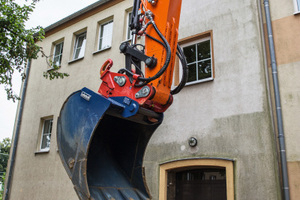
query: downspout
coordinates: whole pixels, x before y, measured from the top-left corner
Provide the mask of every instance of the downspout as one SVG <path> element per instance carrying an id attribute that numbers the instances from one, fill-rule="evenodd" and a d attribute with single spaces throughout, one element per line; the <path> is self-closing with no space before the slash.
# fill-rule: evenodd
<path id="1" fill-rule="evenodd" d="M 273 36 L 271 20 L 270 9 L 269 4 L 269 0 L 264 0 L 264 4 L 266 21 L 268 35 L 269 47 L 271 63 L 274 89 L 275 102 L 277 119 L 278 136 L 280 153 L 282 182 L 282 191 L 283 189 L 284 200 L 290 200 L 289 186 L 287 166 L 286 150 L 285 145 L 285 139 L 283 127 L 282 110 L 281 106 L 280 95 L 278 79 L 278 75 L 276 59 L 274 43 Z"/>
<path id="2" fill-rule="evenodd" d="M 10 163 L 9 172 L 6 178 L 7 179 L 6 183 L 4 200 L 9 200 L 10 188 L 11 186 L 12 174 L 14 170 L 14 166 L 17 148 L 19 138 L 21 123 L 23 111 L 24 103 L 26 92 L 28 80 L 30 69 L 31 64 L 31 60 L 29 60 L 27 66 L 26 72 L 26 76 L 24 81 L 23 86 L 21 97 L 21 101 L 20 101 L 18 117 L 16 123 L 16 127 L 14 135 L 12 151 L 11 152 Z"/>

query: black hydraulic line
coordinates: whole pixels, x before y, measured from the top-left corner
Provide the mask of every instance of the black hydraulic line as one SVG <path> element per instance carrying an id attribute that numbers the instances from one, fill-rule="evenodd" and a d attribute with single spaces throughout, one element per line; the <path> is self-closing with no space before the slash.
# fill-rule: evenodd
<path id="1" fill-rule="evenodd" d="M 126 73 L 127 77 L 129 75 L 131 77 L 133 77 L 134 73 L 129 70 L 125 68 L 121 68 L 118 72 L 118 73 L 122 74 Z"/>
<path id="2" fill-rule="evenodd" d="M 152 24 L 155 30 L 159 36 L 162 40 L 166 47 L 166 52 L 167 54 L 166 59 L 164 65 L 157 74 L 156 74 L 152 77 L 148 78 L 140 77 L 137 79 L 143 82 L 143 83 L 135 85 L 135 86 L 140 87 L 141 87 L 158 78 L 163 74 L 169 65 L 171 57 L 171 49 L 169 44 L 166 39 L 159 30 L 153 20 L 152 23 Z"/>
<path id="3" fill-rule="evenodd" d="M 177 51 L 176 55 L 177 55 L 181 63 L 182 67 L 182 75 L 180 84 L 174 89 L 170 91 L 172 92 L 169 92 L 173 95 L 177 94 L 182 90 L 186 83 L 188 78 L 188 71 L 187 62 L 183 52 L 180 46 L 177 43 Z M 153 37 L 146 33 L 145 34 L 146 36 L 155 41 L 159 43 L 166 48 L 165 44 L 159 40 Z"/>
<path id="4" fill-rule="evenodd" d="M 155 41 L 163 46 L 165 47 L 163 48 L 166 48 L 165 44 L 159 40 L 153 37 L 146 33 L 145 32 L 146 37 L 150 37 L 149 38 Z"/>
<path id="5" fill-rule="evenodd" d="M 177 45 L 177 55 L 181 63 L 182 67 L 182 75 L 180 83 L 175 89 L 171 90 L 170 94 L 174 95 L 178 93 L 182 90 L 186 83 L 188 79 L 188 68 L 186 59 L 182 50 L 178 44 Z"/>

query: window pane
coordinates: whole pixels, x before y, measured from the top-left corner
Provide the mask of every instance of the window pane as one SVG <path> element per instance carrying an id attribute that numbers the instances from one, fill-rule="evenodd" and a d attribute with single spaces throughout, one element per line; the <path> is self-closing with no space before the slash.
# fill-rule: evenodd
<path id="1" fill-rule="evenodd" d="M 187 62 L 190 63 L 195 62 L 196 60 L 196 46 L 194 45 L 190 45 L 192 46 L 188 46 L 183 48 L 184 54 L 186 57 Z"/>
<path id="2" fill-rule="evenodd" d="M 111 46 L 112 40 L 112 36 L 113 22 L 109 22 L 109 23 L 102 25 L 101 26 L 100 37 L 99 46 L 99 50 L 103 49 L 108 48 Z"/>
<path id="3" fill-rule="evenodd" d="M 60 43 L 55 46 L 55 51 L 54 55 L 56 56 L 62 54 L 63 47 L 63 43 Z"/>
<path id="4" fill-rule="evenodd" d="M 47 133 L 51 133 L 52 129 L 52 119 L 50 120 L 45 120 L 44 125 L 44 134 Z"/>
<path id="5" fill-rule="evenodd" d="M 74 59 L 80 58 L 84 56 L 85 47 L 86 41 L 86 33 L 84 33 L 82 34 L 77 36 L 75 45 L 74 54 Z"/>
<path id="6" fill-rule="evenodd" d="M 206 60 L 208 61 L 200 62 L 198 64 L 198 80 L 204 79 L 206 78 L 210 78 L 212 76 L 211 69 L 211 60 Z"/>
<path id="7" fill-rule="evenodd" d="M 127 37 L 128 41 L 130 39 L 132 39 L 132 31 L 131 31 L 129 26 L 131 22 L 130 23 L 132 12 L 130 12 L 129 14 L 128 12 L 128 16 L 127 31 Z"/>
<path id="8" fill-rule="evenodd" d="M 61 60 L 61 56 L 56 56 L 55 58 L 54 56 L 53 65 L 60 66 Z"/>
<path id="9" fill-rule="evenodd" d="M 43 132 L 41 136 L 42 137 L 41 140 L 41 148 L 40 146 L 41 150 L 49 149 L 48 148 L 50 147 L 50 143 L 52 128 L 53 120 L 51 119 L 47 120 L 45 120 L 43 126 Z"/>
<path id="10" fill-rule="evenodd" d="M 79 53 L 78 58 L 82 58 L 84 55 L 85 48 L 86 42 L 86 38 L 84 38 L 82 42 L 81 47 L 79 50 Z"/>
<path id="11" fill-rule="evenodd" d="M 50 146 L 50 139 L 51 135 L 43 135 L 41 147 L 42 151 L 44 149 L 48 149 Z"/>
<path id="12" fill-rule="evenodd" d="M 203 42 L 197 44 L 198 61 L 200 61 L 204 59 L 210 58 L 211 57 L 210 52 L 210 40 Z"/>
<path id="13" fill-rule="evenodd" d="M 56 45 L 55 44 L 55 49 L 54 53 L 53 62 L 54 65 L 59 66 L 61 65 L 61 62 L 63 50 L 63 42 L 60 43 Z"/>
<path id="14" fill-rule="evenodd" d="M 188 65 L 189 70 L 188 77 L 188 82 L 194 81 L 197 80 L 196 65 L 197 64 L 190 64 L 192 65 Z"/>

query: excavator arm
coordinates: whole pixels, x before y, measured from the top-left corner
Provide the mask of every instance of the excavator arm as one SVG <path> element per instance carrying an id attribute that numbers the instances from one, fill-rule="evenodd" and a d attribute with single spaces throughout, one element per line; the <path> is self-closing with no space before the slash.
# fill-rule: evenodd
<path id="1" fill-rule="evenodd" d="M 152 135 L 163 119 L 163 113 L 172 103 L 174 94 L 178 93 L 184 86 L 187 78 L 187 65 L 182 51 L 177 44 L 179 22 L 181 6 L 181 0 L 134 0 L 133 9 L 130 26 L 133 36 L 132 42 L 125 42 L 120 45 L 120 52 L 125 55 L 125 67 L 116 72 L 110 71 L 114 62 L 110 59 L 106 60 L 99 71 L 102 82 L 97 93 L 85 88 L 71 94 L 62 107 L 58 120 L 57 131 L 57 141 L 61 160 L 73 184 L 78 196 L 81 200 L 128 200 L 143 200 L 151 198 L 145 182 L 145 177 L 142 163 L 145 150 Z M 183 75 L 181 82 L 175 89 L 171 90 L 175 60 L 176 54 L 182 63 Z M 145 37 L 144 45 L 137 43 L 139 37 Z"/>

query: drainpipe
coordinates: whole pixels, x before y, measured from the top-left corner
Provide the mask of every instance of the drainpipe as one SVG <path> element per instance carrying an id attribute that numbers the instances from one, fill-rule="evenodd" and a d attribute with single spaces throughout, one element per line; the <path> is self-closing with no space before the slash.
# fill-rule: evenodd
<path id="1" fill-rule="evenodd" d="M 269 46 L 271 63 L 272 71 L 273 82 L 274 88 L 275 102 L 277 118 L 278 138 L 279 142 L 280 156 L 281 163 L 282 183 L 282 187 L 284 196 L 284 200 L 290 200 L 288 175 L 287 166 L 286 150 L 285 145 L 285 140 L 283 126 L 282 112 L 280 98 L 280 93 L 279 89 L 278 76 L 276 59 L 274 43 L 273 36 L 271 20 L 270 9 L 269 4 L 269 0 L 264 0 L 264 4 L 266 21 L 267 27 Z"/>
<path id="2" fill-rule="evenodd" d="M 6 183 L 4 200 L 9 200 L 10 188 L 11 186 L 12 174 L 14 170 L 14 166 L 17 148 L 19 136 L 20 132 L 21 122 L 23 111 L 25 97 L 27 86 L 30 69 L 31 63 L 31 62 L 29 59 L 26 71 L 26 76 L 24 81 L 23 86 L 21 97 L 21 101 L 20 101 L 18 117 L 16 123 L 16 127 L 14 135 L 12 151 L 11 152 L 10 163 L 9 172 L 6 178 L 7 179 Z"/>

